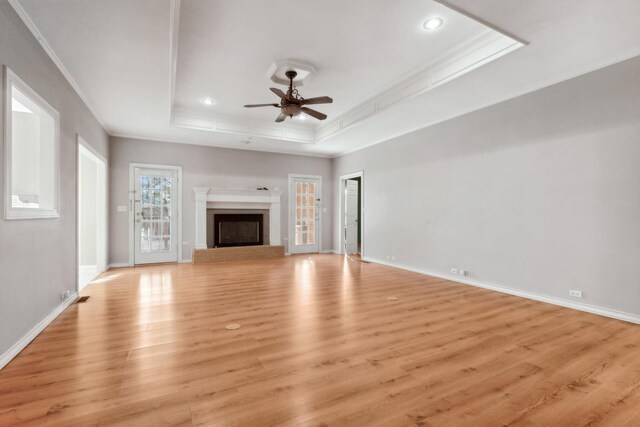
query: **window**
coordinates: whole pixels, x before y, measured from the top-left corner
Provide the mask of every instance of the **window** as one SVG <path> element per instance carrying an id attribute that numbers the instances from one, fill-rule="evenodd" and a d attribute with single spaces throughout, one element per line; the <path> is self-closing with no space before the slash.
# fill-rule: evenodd
<path id="1" fill-rule="evenodd" d="M 59 216 L 58 163 L 59 139 L 59 114 L 43 99 L 7 67 L 5 69 L 5 219 L 54 218 Z"/>

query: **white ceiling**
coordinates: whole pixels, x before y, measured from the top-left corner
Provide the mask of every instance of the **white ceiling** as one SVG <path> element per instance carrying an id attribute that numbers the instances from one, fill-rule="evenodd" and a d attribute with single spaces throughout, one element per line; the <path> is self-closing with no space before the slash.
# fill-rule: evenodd
<path id="1" fill-rule="evenodd" d="M 76 87 L 110 134 L 187 143 L 328 156 L 349 152 L 640 54 L 640 2 L 633 0 L 530 0 L 525 2 L 509 0 L 450 0 L 446 7 L 431 0 L 304 0 L 293 3 L 285 0 L 58 0 L 54 3 L 40 0 L 10 0 Z M 326 123 L 296 120 L 275 124 L 276 108 L 247 110 L 242 104 L 278 102 L 267 88 L 276 86 L 266 74 L 272 62 L 287 58 L 312 64 L 318 72 L 300 91 L 304 97 L 331 95 L 335 101 L 333 105 L 318 105 L 316 109 L 330 115 Z M 426 17 L 435 15 L 443 17 L 446 25 L 433 33 L 419 28 Z M 208 108 L 201 101 L 208 96 L 217 102 Z M 455 78 L 437 79 L 459 70 Z M 252 135 L 250 145 L 240 142 Z"/>
<path id="2" fill-rule="evenodd" d="M 359 0 L 355 1 L 333 0 L 292 2 L 288 1 L 243 0 L 225 1 L 190 0 L 181 3 L 175 105 L 196 110 L 208 110 L 200 101 L 208 95 L 217 100 L 216 106 L 208 109 L 221 113 L 273 121 L 278 114 L 277 109 L 244 109 L 243 104 L 273 102 L 279 99 L 267 89 L 275 85 L 266 74 L 274 60 L 289 58 L 312 64 L 318 72 L 309 85 L 299 90 L 306 97 L 330 95 L 335 103 L 316 107 L 330 116 L 337 114 L 385 86 L 483 29 L 482 25 L 431 1 L 417 0 Z M 419 27 L 426 16 L 446 16 L 447 25 L 436 31 L 427 32 Z"/>

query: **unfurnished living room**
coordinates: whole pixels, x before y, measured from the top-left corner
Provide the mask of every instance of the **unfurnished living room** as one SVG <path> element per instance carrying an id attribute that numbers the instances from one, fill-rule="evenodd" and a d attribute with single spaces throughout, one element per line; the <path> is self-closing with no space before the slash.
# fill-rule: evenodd
<path id="1" fill-rule="evenodd" d="M 0 426 L 103 426 L 640 426 L 640 0 L 0 0 L 0 56 L 2 99 L 0 106 L 0 187 L 3 193 L 0 223 Z"/>

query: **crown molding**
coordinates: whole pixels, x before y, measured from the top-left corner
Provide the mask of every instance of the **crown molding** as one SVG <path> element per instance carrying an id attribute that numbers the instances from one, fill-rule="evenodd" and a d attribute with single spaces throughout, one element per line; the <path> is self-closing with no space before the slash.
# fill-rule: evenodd
<path id="1" fill-rule="evenodd" d="M 352 127 L 401 102 L 421 95 L 429 91 L 498 58 L 525 46 L 523 42 L 511 38 L 497 31 L 488 28 L 465 40 L 413 73 L 405 79 L 372 95 L 322 124 L 316 130 L 316 142 L 320 142 L 336 135 Z"/>
<path id="2" fill-rule="evenodd" d="M 205 115 L 199 112 L 175 106 L 175 95 L 177 71 L 177 63 L 179 52 L 179 31 L 181 0 L 171 0 L 170 7 L 170 114 L 169 122 L 171 127 L 212 132 L 224 133 L 245 136 L 250 136 L 308 144 L 315 143 L 315 131 L 308 127 L 277 124 L 263 120 L 249 119 L 239 116 L 221 115 Z M 285 60 L 274 63 L 273 67 L 277 65 L 292 64 L 303 67 L 310 70 L 309 78 L 312 78 L 312 70 L 309 65 Z"/>
<path id="3" fill-rule="evenodd" d="M 240 116 L 220 115 L 204 117 L 201 112 L 179 108 L 172 105 L 171 126 L 182 128 L 258 137 L 309 144 L 318 143 L 337 135 L 404 101 L 421 95 L 460 76 L 511 52 L 523 47 L 525 43 L 514 39 L 490 28 L 485 28 L 445 52 L 412 72 L 403 80 L 390 84 L 317 126 L 309 127 L 286 125 L 246 118 Z M 171 72 L 175 75 L 175 66 Z M 172 33 L 172 40 L 177 36 Z M 175 80 L 173 75 L 172 84 Z"/>
<path id="4" fill-rule="evenodd" d="M 250 119 L 237 116 L 223 115 L 219 114 L 213 115 L 204 115 L 200 112 L 178 107 L 174 107 L 171 123 L 172 127 L 223 133 L 272 139 L 308 144 L 315 144 L 315 132 L 313 128 L 288 124 L 278 124 L 273 122 L 255 119 Z"/>
<path id="5" fill-rule="evenodd" d="M 438 3 L 482 24 L 486 28 L 464 40 L 410 73 L 406 78 L 398 82 L 393 82 L 375 91 L 369 96 L 346 109 L 317 126 L 294 126 L 229 115 L 204 116 L 201 112 L 175 107 L 175 90 L 177 63 L 179 44 L 179 30 L 180 0 L 171 0 L 171 62 L 170 81 L 171 87 L 170 126 L 179 128 L 257 137 L 309 144 L 315 144 L 337 135 L 399 103 L 422 94 L 526 45 L 524 41 L 515 38 L 481 20 L 442 1 Z M 276 68 L 289 60 L 275 61 L 267 73 L 271 76 Z"/>
<path id="6" fill-rule="evenodd" d="M 411 127 L 380 139 L 376 139 L 355 149 L 347 150 L 332 155 L 331 158 L 337 158 L 366 149 L 372 146 L 410 134 L 419 130 L 439 124 L 467 114 L 469 114 L 534 92 L 594 72 L 638 56 L 640 56 L 640 49 L 632 49 L 612 59 L 608 59 L 600 62 L 586 70 L 582 70 L 578 72 L 567 73 L 559 77 L 549 79 L 542 83 L 528 86 L 523 89 L 508 96 L 503 97 L 468 108 L 434 121 L 424 123 L 417 126 Z"/>
<path id="7" fill-rule="evenodd" d="M 30 31 L 59 70 L 94 117 L 106 132 L 110 133 L 107 127 L 97 114 L 95 109 L 89 101 L 77 82 L 66 68 L 51 46 L 40 31 L 21 4 L 19 0 L 8 0 L 9 3 L 13 8 L 26 26 Z"/>
<path id="8" fill-rule="evenodd" d="M 268 148 L 252 144 L 239 146 L 230 144 L 208 142 L 204 143 L 191 141 L 186 141 L 176 138 L 167 138 L 123 132 L 115 132 L 108 135 L 112 138 L 131 139 L 135 140 L 164 142 L 169 143 L 199 146 L 226 149 L 264 152 L 268 153 L 289 155 L 307 157 L 330 158 L 336 157 L 334 155 L 320 152 L 301 152 L 297 150 L 289 150 L 281 148 L 276 149 L 272 148 Z"/>

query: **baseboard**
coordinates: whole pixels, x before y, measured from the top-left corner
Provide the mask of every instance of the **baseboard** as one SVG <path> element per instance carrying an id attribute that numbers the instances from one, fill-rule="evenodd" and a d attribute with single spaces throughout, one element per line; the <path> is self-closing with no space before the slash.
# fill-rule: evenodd
<path id="1" fill-rule="evenodd" d="M 334 249 L 324 249 L 326 250 L 321 250 L 320 252 L 321 254 L 334 253 L 339 253 Z"/>
<path id="2" fill-rule="evenodd" d="M 113 263 L 109 264 L 107 270 L 111 269 L 112 268 L 116 268 L 131 267 L 132 265 L 128 263 L 124 262 L 126 263 Z"/>
<path id="3" fill-rule="evenodd" d="M 78 298 L 78 293 L 74 292 L 59 306 L 51 313 L 30 330 L 30 331 L 4 353 L 0 357 L 0 370 L 2 369 L 14 358 L 32 341 L 54 320 L 70 305 Z"/>
<path id="4" fill-rule="evenodd" d="M 192 259 L 182 259 L 184 260 L 180 260 L 179 263 L 192 263 Z"/>
<path id="5" fill-rule="evenodd" d="M 637 324 L 640 324 L 640 315 L 633 314 L 591 305 L 538 294 L 511 288 L 505 286 L 447 274 L 415 268 L 369 257 L 367 257 L 362 260 L 374 263 L 396 268 L 421 274 L 444 279 L 455 282 L 521 297 L 590 313 L 612 318 Z"/>

